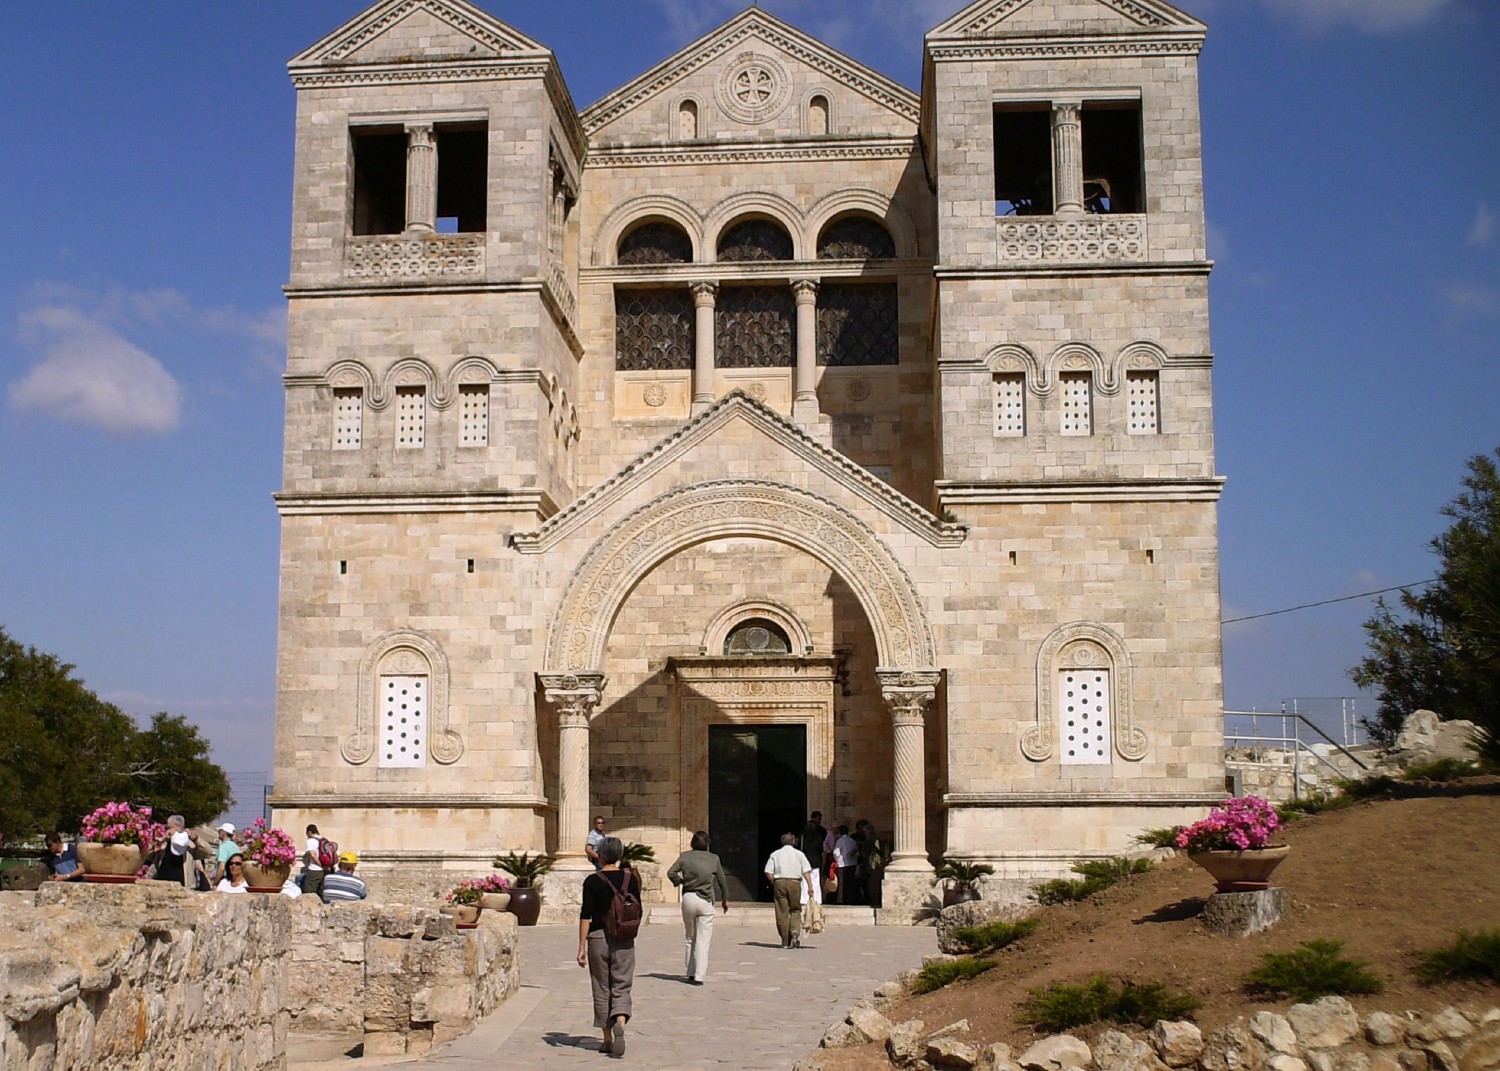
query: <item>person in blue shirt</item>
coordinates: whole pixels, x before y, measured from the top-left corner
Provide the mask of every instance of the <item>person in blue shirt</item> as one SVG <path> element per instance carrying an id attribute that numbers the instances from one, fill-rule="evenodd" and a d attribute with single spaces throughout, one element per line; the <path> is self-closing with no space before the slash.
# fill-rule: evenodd
<path id="1" fill-rule="evenodd" d="M 42 861 L 50 872 L 49 881 L 65 881 L 82 880 L 84 873 L 78 860 L 75 845 L 65 845 L 62 837 L 56 833 L 51 833 L 45 839 L 47 854 Z"/>
<path id="2" fill-rule="evenodd" d="M 320 892 L 322 900 L 326 903 L 361 900 L 367 898 L 367 889 L 363 880 L 354 875 L 354 870 L 358 863 L 358 855 L 352 851 L 344 851 L 339 856 L 337 870 L 324 878 Z"/>

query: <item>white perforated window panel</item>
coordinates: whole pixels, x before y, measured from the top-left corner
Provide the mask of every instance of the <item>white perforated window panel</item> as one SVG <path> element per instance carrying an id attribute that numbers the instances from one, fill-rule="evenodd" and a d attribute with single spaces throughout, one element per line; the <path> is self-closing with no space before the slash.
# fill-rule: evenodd
<path id="1" fill-rule="evenodd" d="M 425 441 L 425 390 L 421 387 L 400 387 L 396 391 L 397 427 L 397 448 L 423 448 Z"/>
<path id="2" fill-rule="evenodd" d="M 995 375 L 996 420 L 995 431 L 996 436 L 1023 436 L 1025 432 L 1025 384 L 1024 375 L 1020 373 L 1006 373 Z"/>
<path id="3" fill-rule="evenodd" d="M 460 387 L 460 447 L 482 447 L 488 445 L 489 420 L 489 401 L 490 393 L 488 385 L 469 385 Z"/>
<path id="4" fill-rule="evenodd" d="M 428 678 L 424 676 L 384 675 L 379 678 L 380 728 L 379 765 L 383 767 L 422 767 L 426 765 L 427 711 Z"/>
<path id="5" fill-rule="evenodd" d="M 1061 373 L 1059 380 L 1062 408 L 1061 435 L 1087 436 L 1092 434 L 1092 403 L 1091 374 L 1086 372 L 1078 373 Z"/>
<path id="6" fill-rule="evenodd" d="M 1058 672 L 1058 716 L 1060 739 L 1060 760 L 1063 765 L 1084 765 L 1107 764 L 1111 763 L 1111 705 L 1110 674 L 1107 669 L 1067 669 Z"/>
<path id="7" fill-rule="evenodd" d="M 334 413 L 333 448 L 337 450 L 348 449 L 360 449 L 362 442 L 363 391 L 359 388 L 335 388 L 334 393 Z"/>
<path id="8" fill-rule="evenodd" d="M 1156 371 L 1136 371 L 1127 373 L 1128 433 L 1136 435 L 1157 435 L 1160 429 L 1158 400 L 1159 386 L 1159 377 Z"/>

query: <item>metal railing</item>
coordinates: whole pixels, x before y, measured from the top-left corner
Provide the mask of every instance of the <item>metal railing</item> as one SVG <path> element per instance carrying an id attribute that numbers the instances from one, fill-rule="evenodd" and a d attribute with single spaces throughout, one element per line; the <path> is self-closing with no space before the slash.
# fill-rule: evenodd
<path id="1" fill-rule="evenodd" d="M 1224 711 L 1226 751 L 1238 747 L 1260 747 L 1285 753 L 1289 755 L 1294 796 L 1301 797 L 1304 778 L 1304 765 L 1312 769 L 1324 767 L 1339 779 L 1349 776 L 1349 771 L 1341 768 L 1326 755 L 1313 748 L 1311 743 L 1324 742 L 1360 770 L 1369 772 L 1370 766 L 1304 715 L 1295 711 L 1265 712 L 1253 710 L 1249 711 Z"/>

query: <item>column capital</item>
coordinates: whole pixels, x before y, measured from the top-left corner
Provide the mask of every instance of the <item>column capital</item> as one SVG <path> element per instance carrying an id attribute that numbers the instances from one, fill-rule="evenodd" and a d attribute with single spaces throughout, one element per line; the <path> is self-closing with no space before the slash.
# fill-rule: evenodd
<path id="1" fill-rule="evenodd" d="M 558 710 L 560 721 L 565 726 L 587 726 L 589 719 L 602 699 L 602 693 L 607 682 L 604 674 L 600 672 L 586 673 L 539 674 L 538 678 L 542 688 L 544 700 Z"/>
<path id="2" fill-rule="evenodd" d="M 818 280 L 802 278 L 791 281 L 791 286 L 794 293 L 796 305 L 808 304 L 814 304 L 820 284 Z"/>
<path id="3" fill-rule="evenodd" d="M 1054 100 L 1052 104 L 1052 111 L 1054 122 L 1079 122 L 1082 101 L 1077 100 Z"/>
<path id="4" fill-rule="evenodd" d="M 718 290 L 718 283 L 705 281 L 693 283 L 690 288 L 693 296 L 695 307 L 713 307 Z"/>
<path id="5" fill-rule="evenodd" d="M 429 146 L 433 144 L 433 127 L 431 123 L 408 123 L 403 126 L 408 138 L 408 147 L 417 146 Z"/>

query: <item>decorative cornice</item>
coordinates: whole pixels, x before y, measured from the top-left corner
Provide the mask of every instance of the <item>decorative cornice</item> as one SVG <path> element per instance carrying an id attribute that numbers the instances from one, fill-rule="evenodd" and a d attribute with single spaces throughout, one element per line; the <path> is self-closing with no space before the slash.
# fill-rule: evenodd
<path id="1" fill-rule="evenodd" d="M 945 508 L 954 505 L 1004 505 L 1086 502 L 1217 502 L 1226 481 L 1222 476 L 1198 479 L 1132 480 L 1046 483 L 980 482 L 939 481 L 935 484 L 941 505 Z"/>
<path id="2" fill-rule="evenodd" d="M 1144 807 L 1202 807 L 1222 802 L 1222 793 L 1214 794 L 1183 793 L 1177 794 L 1143 794 L 1123 792 L 1081 792 L 1061 787 L 1057 792 L 950 792 L 941 797 L 944 807 L 1016 808 L 1049 807 L 1137 806 Z"/>
<path id="3" fill-rule="evenodd" d="M 586 168 L 633 167 L 700 166 L 714 164 L 749 164 L 790 162 L 853 161 L 883 159 L 907 159 L 917 151 L 917 139 L 909 137 L 809 142 L 784 142 L 774 145 L 742 143 L 683 144 L 670 146 L 611 146 L 591 148 Z"/>
<path id="4" fill-rule="evenodd" d="M 734 419 L 742 419 L 765 432 L 800 457 L 818 467 L 934 547 L 961 546 L 968 532 L 964 526 L 944 522 L 841 454 L 821 444 L 796 425 L 742 391 L 734 390 L 620 469 L 615 475 L 594 487 L 535 532 L 515 533 L 510 541 L 521 553 L 543 553 L 634 487 L 688 451 Z"/>
<path id="5" fill-rule="evenodd" d="M 933 273 L 938 280 L 1013 278 L 1149 276 L 1208 276 L 1214 264 L 1207 261 L 1184 261 L 1180 262 L 1135 263 L 1115 263 L 1107 265 L 1082 264 L 1067 266 L 1044 264 L 1032 266 L 934 266 Z"/>
<path id="6" fill-rule="evenodd" d="M 702 282 L 711 284 L 738 282 L 752 279 L 759 283 L 785 282 L 790 286 L 795 280 L 810 278 L 872 279 L 883 280 L 898 276 L 931 276 L 932 264 L 929 260 L 914 258 L 881 260 L 826 260 L 783 262 L 718 262 L 702 264 L 642 265 L 606 265 L 580 269 L 580 284 L 672 282 L 684 285 Z"/>
<path id="7" fill-rule="evenodd" d="M 545 490 L 514 490 L 455 492 L 373 492 L 317 493 L 280 492 L 272 495 L 281 516 L 369 514 L 512 513 L 549 517 L 556 512 L 556 504 Z"/>
<path id="8" fill-rule="evenodd" d="M 952 16 L 928 34 L 928 40 L 958 38 L 982 38 L 994 36 L 1005 36 L 1003 27 L 1005 22 L 1031 0 L 980 0 Z M 1175 30 L 1188 33 L 1202 33 L 1206 28 L 1201 22 L 1161 0 L 1095 0 L 1100 6 L 1110 9 L 1137 26 L 1147 28 L 1147 32 Z"/>
<path id="9" fill-rule="evenodd" d="M 522 809 L 549 809 L 553 806 L 541 796 L 507 796 L 485 793 L 436 793 L 406 794 L 385 792 L 373 793 L 341 792 L 337 794 L 287 792 L 271 794 L 267 802 L 274 807 L 309 809 L 381 809 L 394 808 L 420 810 L 443 808 Z"/>
<path id="10" fill-rule="evenodd" d="M 544 78 L 551 68 L 551 62 L 538 62 L 534 59 L 514 59 L 458 64 L 448 62 L 410 63 L 395 67 L 383 65 L 352 65 L 340 68 L 292 72 L 292 81 L 297 90 L 367 86 L 404 85 Z"/>
<path id="11" fill-rule="evenodd" d="M 400 295 L 459 294 L 480 293 L 535 293 L 539 296 L 545 285 L 539 278 L 495 282 L 447 283 L 435 284 L 424 282 L 373 285 L 366 283 L 335 285 L 303 285 L 289 284 L 283 287 L 283 293 L 289 298 L 357 297 Z"/>
<path id="12" fill-rule="evenodd" d="M 586 132 L 590 135 L 719 58 L 739 50 L 751 39 L 766 43 L 916 124 L 919 117 L 919 100 L 908 89 L 807 36 L 756 7 L 738 15 L 621 88 L 585 109 L 580 116 Z"/>
<path id="13" fill-rule="evenodd" d="M 1054 39 L 1021 39 L 964 43 L 928 43 L 927 54 L 936 61 L 1084 58 L 1140 58 L 1199 54 L 1203 44 L 1202 35 L 1192 37 L 1127 37 L 1123 38 L 1058 40 Z"/>
<path id="14" fill-rule="evenodd" d="M 377 39 L 396 24 L 418 11 L 423 11 L 478 43 L 496 51 L 527 52 L 545 51 L 544 46 L 463 0 L 386 0 L 339 27 L 289 61 L 288 66 L 293 69 L 343 62 L 356 51 Z"/>

